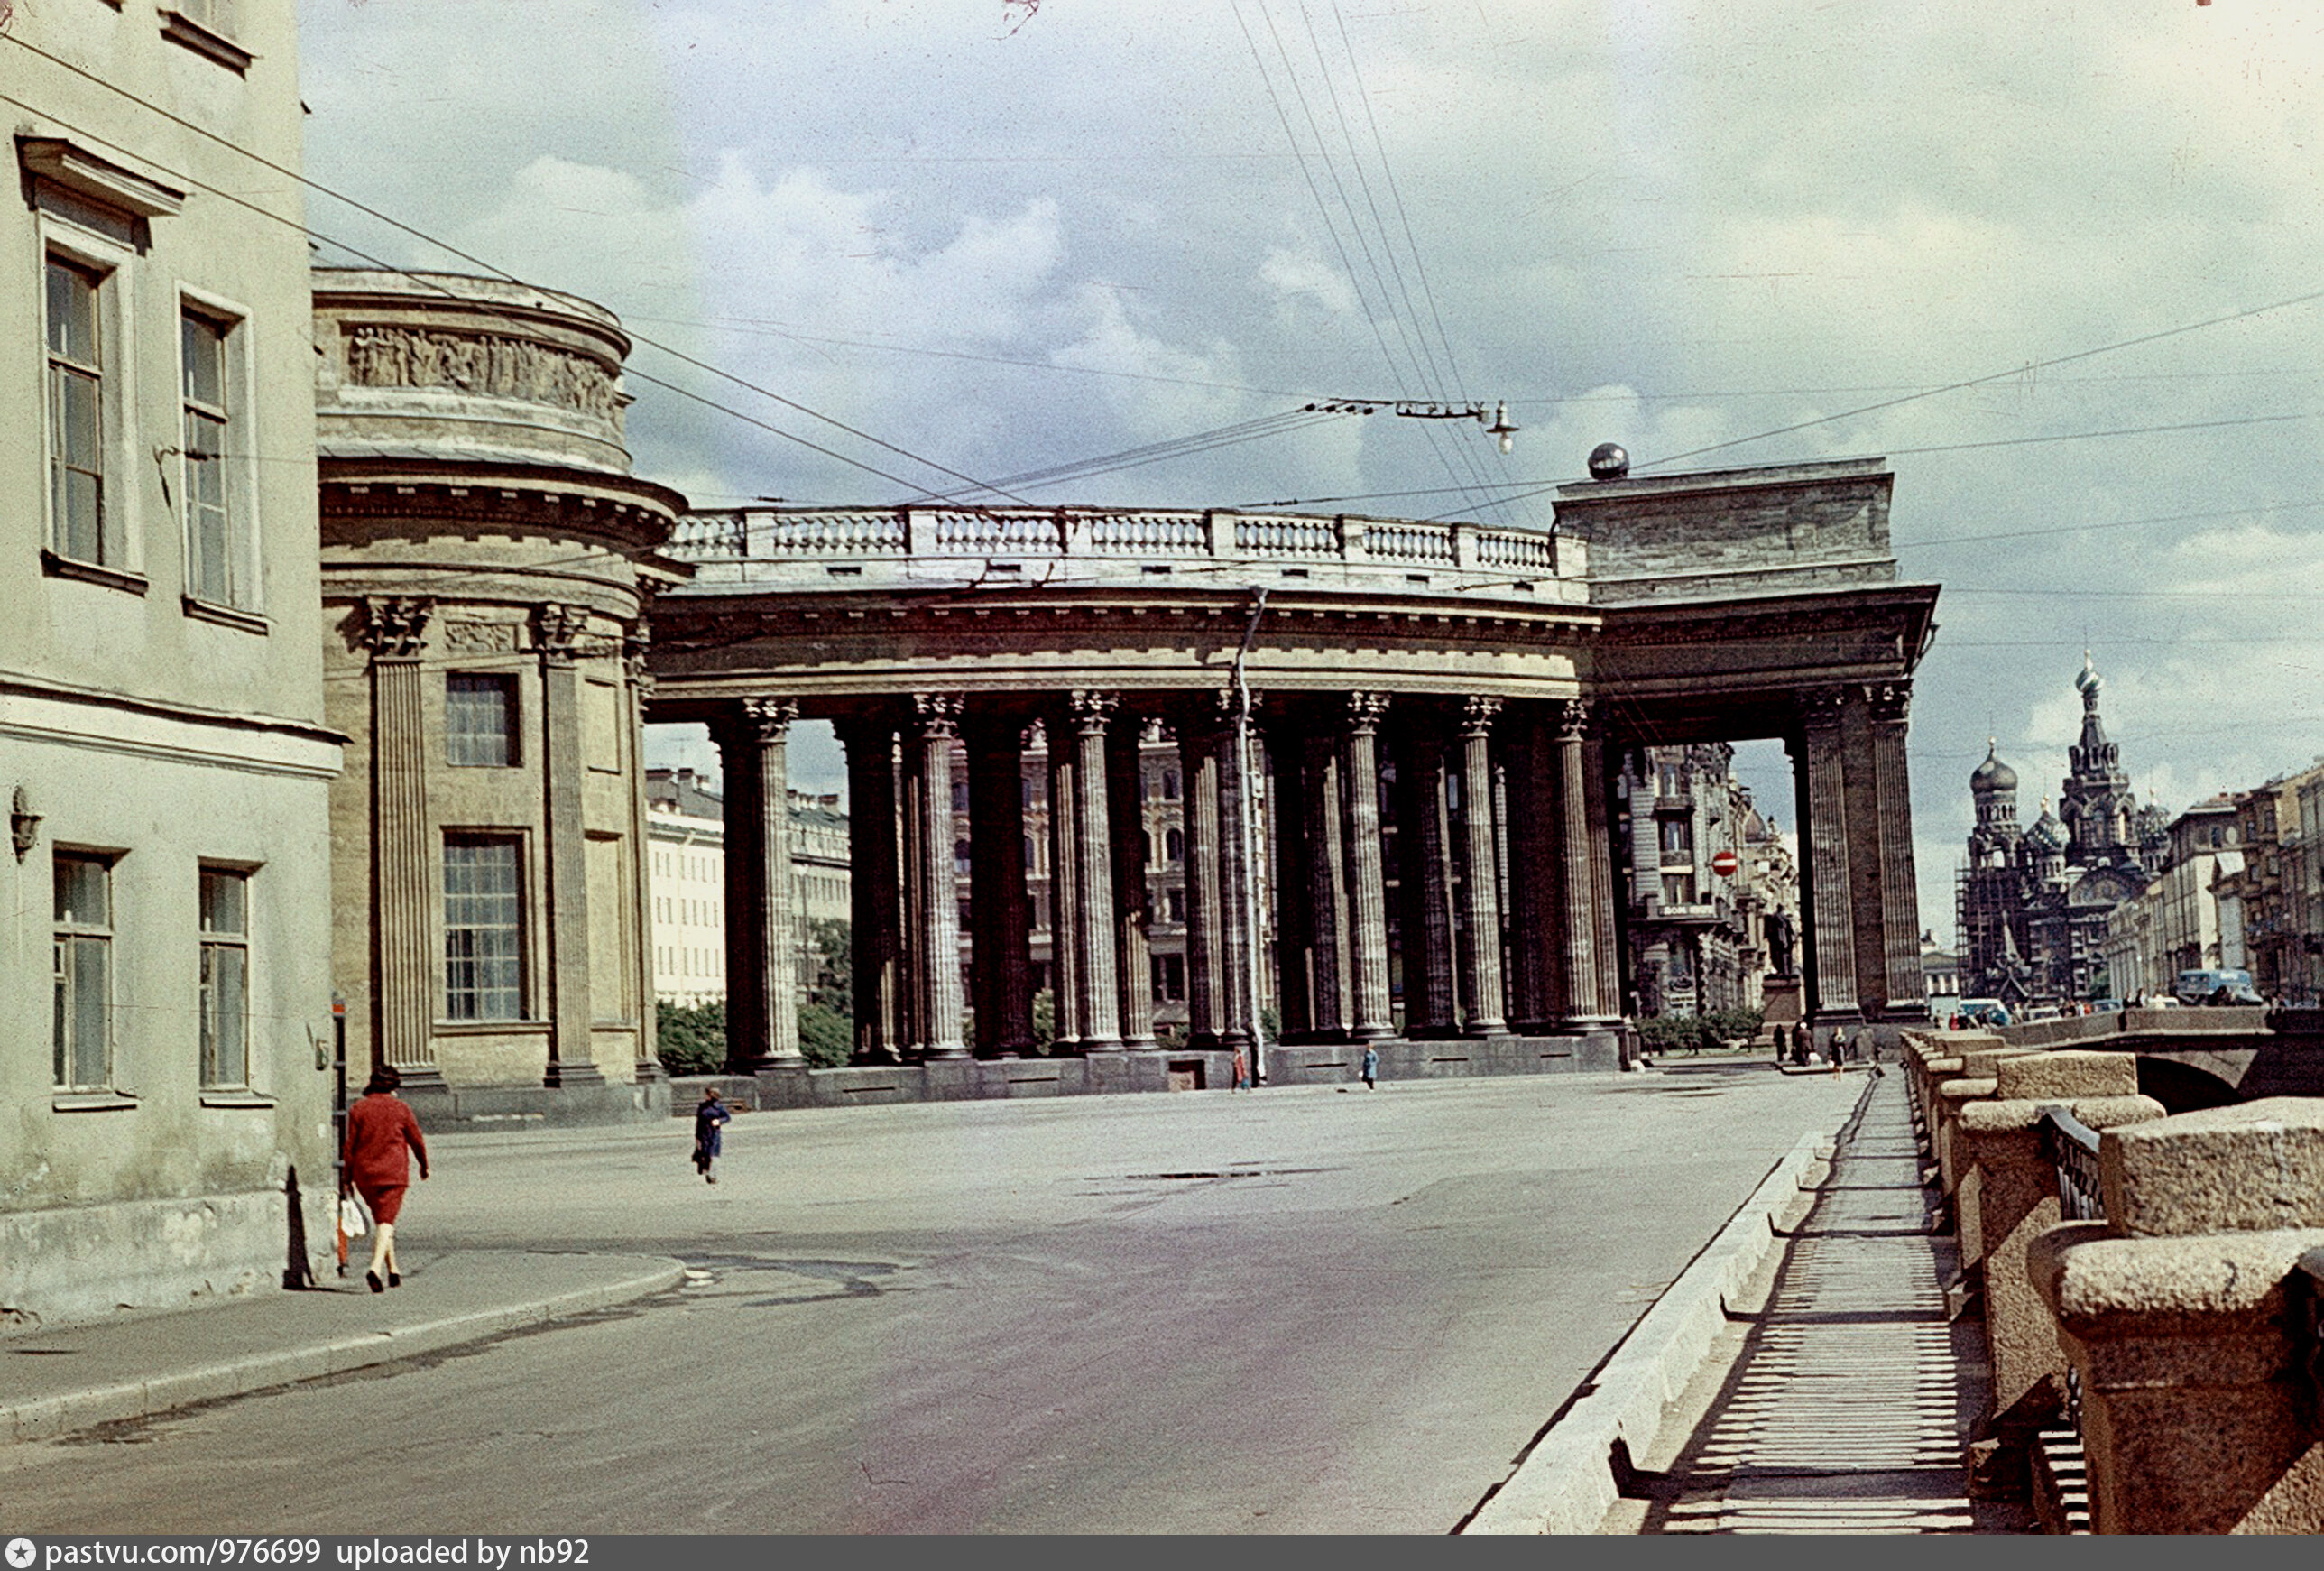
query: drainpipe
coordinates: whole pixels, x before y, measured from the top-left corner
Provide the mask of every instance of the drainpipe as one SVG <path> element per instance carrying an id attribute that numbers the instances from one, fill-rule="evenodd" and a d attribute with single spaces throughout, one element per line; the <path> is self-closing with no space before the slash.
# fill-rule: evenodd
<path id="1" fill-rule="evenodd" d="M 1245 633 L 1233 662 L 1233 678 L 1237 697 L 1236 764 L 1242 808 L 1240 828 L 1243 865 L 1242 917 L 1246 926 L 1246 985 L 1251 1013 L 1250 1025 L 1252 1045 L 1252 1086 L 1266 1084 L 1260 984 L 1263 968 L 1262 933 L 1259 924 L 1257 883 L 1257 828 L 1250 743 L 1252 727 L 1251 699 L 1245 667 L 1265 611 L 1268 589 L 1257 587 Z"/>

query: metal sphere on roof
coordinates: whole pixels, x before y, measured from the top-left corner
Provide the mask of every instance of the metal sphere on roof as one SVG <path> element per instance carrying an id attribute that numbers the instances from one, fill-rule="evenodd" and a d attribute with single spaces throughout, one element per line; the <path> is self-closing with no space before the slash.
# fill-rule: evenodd
<path id="1" fill-rule="evenodd" d="M 2018 775 L 2011 767 L 1998 759 L 1994 740 L 1989 739 L 1987 758 L 1973 772 L 1970 782 L 1973 792 L 2015 791 L 2018 784 Z"/>
<path id="2" fill-rule="evenodd" d="M 1588 472 L 1593 480 L 1601 481 L 1614 480 L 1626 477 L 1629 468 L 1629 457 L 1626 449 L 1618 443 L 1602 443 L 1592 450 L 1588 458 Z"/>

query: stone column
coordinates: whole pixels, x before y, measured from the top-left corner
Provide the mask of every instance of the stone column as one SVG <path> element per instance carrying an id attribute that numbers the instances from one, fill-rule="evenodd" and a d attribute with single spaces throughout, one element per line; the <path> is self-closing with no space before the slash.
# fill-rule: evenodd
<path id="1" fill-rule="evenodd" d="M 1254 994 L 1252 977 L 1263 956 L 1264 937 L 1259 925 L 1258 870 L 1252 865 L 1253 824 L 1252 781 L 1246 777 L 1245 759 L 1253 776 L 1258 770 L 1256 737 L 1243 737 L 1233 696 L 1222 692 L 1214 702 L 1222 722 L 1212 735 L 1216 746 L 1218 812 L 1220 943 L 1218 952 L 1220 1045 L 1231 1050 L 1249 1051 L 1258 1039 L 1259 1002 Z"/>
<path id="2" fill-rule="evenodd" d="M 1857 964 L 1843 763 L 1842 716 L 1846 699 L 1845 689 L 1833 688 L 1809 690 L 1800 698 L 1803 725 L 1800 808 L 1805 863 L 1802 893 L 1808 918 L 1810 1008 L 1816 1021 L 1826 1029 L 1858 1013 Z"/>
<path id="3" fill-rule="evenodd" d="M 1125 711 L 1117 714 L 1107 732 L 1104 744 L 1114 900 L 1109 926 L 1113 932 L 1120 1032 L 1125 1049 L 1145 1051 L 1159 1049 L 1153 1024 L 1154 1003 L 1148 936 L 1150 910 L 1141 745 L 1145 722 L 1141 716 Z"/>
<path id="4" fill-rule="evenodd" d="M 1461 733 L 1462 746 L 1462 796 L 1465 859 L 1462 902 L 1465 923 L 1462 935 L 1462 989 L 1467 1008 L 1462 1034 L 1473 1037 L 1499 1034 L 1505 1030 L 1499 946 L 1500 923 L 1497 871 L 1497 840 L 1492 812 L 1494 787 L 1490 752 L 1491 727 L 1502 706 L 1499 698 L 1473 696 L 1464 700 Z"/>
<path id="5" fill-rule="evenodd" d="M 1219 1048 L 1225 993 L 1222 972 L 1222 945 L 1219 728 L 1213 705 L 1183 705 L 1176 717 L 1182 789 L 1183 833 L 1185 837 L 1185 964 L 1190 1049 L 1205 1049 Z"/>
<path id="6" fill-rule="evenodd" d="M 1277 957 L 1277 993 L 1279 1040 L 1286 1043 L 1310 1039 L 1314 1031 L 1313 953 L 1314 917 L 1306 832 L 1308 820 L 1305 732 L 1295 715 L 1272 717 L 1267 734 L 1271 837 L 1268 857 L 1273 878 Z"/>
<path id="7" fill-rule="evenodd" d="M 1406 1037 L 1446 1037 L 1455 1030 L 1457 1005 L 1450 867 L 1450 840 L 1444 791 L 1444 749 L 1440 719 L 1432 707 L 1411 712 L 1401 728 L 1397 809 L 1403 979 Z"/>
<path id="8" fill-rule="evenodd" d="M 896 1063 L 903 1034 L 900 1027 L 902 975 L 900 913 L 901 893 L 898 850 L 893 722 L 882 715 L 863 715 L 841 719 L 835 725 L 845 751 L 849 780 L 851 957 L 854 1042 L 852 1061 L 868 1064 Z M 737 972 L 730 963 L 730 983 Z"/>
<path id="9" fill-rule="evenodd" d="M 1050 982 L 1056 1053 L 1078 1052 L 1084 1032 L 1078 956 L 1080 945 L 1076 915 L 1079 906 L 1077 802 L 1079 797 L 1075 722 L 1071 703 L 1060 703 L 1045 718 L 1044 730 L 1049 792 L 1049 922 L 1051 939 Z"/>
<path id="10" fill-rule="evenodd" d="M 1106 734 L 1118 702 L 1117 694 L 1083 689 L 1068 696 L 1073 722 L 1074 815 L 1074 981 L 1083 1052 L 1116 1052 L 1123 1047 L 1119 1012 L 1120 989 L 1115 947 L 1111 830 L 1107 778 Z"/>
<path id="11" fill-rule="evenodd" d="M 1590 716 L 1588 705 L 1577 699 L 1565 701 L 1557 711 L 1556 760 L 1553 825 L 1558 856 L 1554 899 L 1561 947 L 1557 973 L 1560 984 L 1555 1006 L 1560 1025 L 1566 1030 L 1589 1030 L 1619 1015 L 1618 1001 L 1608 999 L 1603 990 L 1599 949 L 1600 940 L 1590 797 L 1598 783 L 1590 774 L 1585 744 Z"/>
<path id="12" fill-rule="evenodd" d="M 654 680 L 648 664 L 646 633 L 642 625 L 632 629 L 625 640 L 625 663 L 628 679 L 624 717 L 628 756 L 625 762 L 631 790 L 631 878 L 632 909 L 628 914 L 635 941 L 631 956 L 636 1000 L 635 1022 L 638 1032 L 634 1079 L 641 1084 L 668 1078 L 657 1056 L 658 1021 L 652 957 L 650 850 L 644 762 L 643 726 Z"/>
<path id="13" fill-rule="evenodd" d="M 1624 1018 L 1622 968 L 1623 942 L 1619 919 L 1621 905 L 1612 864 L 1609 807 L 1613 796 L 1608 758 L 1610 744 L 1602 735 L 1593 735 L 1584 740 L 1582 756 L 1591 903 L 1595 919 L 1599 1003 L 1609 1021 Z"/>
<path id="14" fill-rule="evenodd" d="M 1340 1040 L 1347 1035 L 1347 855 L 1342 832 L 1342 742 L 1329 724 L 1314 726 L 1304 739 L 1302 795 L 1305 883 L 1309 929 L 1311 1030 L 1320 1040 Z"/>
<path id="15" fill-rule="evenodd" d="M 590 927 L 583 787 L 586 778 L 581 709 L 580 648 L 589 616 L 586 607 L 550 604 L 534 609 L 535 643 L 541 661 L 544 696 L 542 766 L 545 808 L 550 1033 L 544 1082 L 550 1086 L 603 1084 L 604 1076 L 594 1060 Z"/>
<path id="16" fill-rule="evenodd" d="M 1910 682 L 1902 681 L 1867 688 L 1871 763 L 1876 779 L 1877 824 L 1886 985 L 1881 1018 L 1910 1021 L 1927 1018 L 1928 1010 L 1919 944 L 1920 929 L 1907 756 Z"/>
<path id="17" fill-rule="evenodd" d="M 966 723 L 972 831 L 972 909 L 976 919 L 971 938 L 972 1003 L 980 1057 L 1022 1057 L 1032 1052 L 1029 919 L 1026 871 L 1022 761 L 1023 721 L 1012 712 L 971 714 Z"/>
<path id="18" fill-rule="evenodd" d="M 1564 933 L 1557 900 L 1555 782 L 1553 775 L 1554 750 L 1545 741 L 1542 706 L 1528 702 L 1515 708 L 1505 721 L 1504 838 L 1508 847 L 1508 979 L 1512 1029 L 1521 1034 L 1538 1034 L 1552 1028 L 1558 1017 Z"/>
<path id="19" fill-rule="evenodd" d="M 1350 696 L 1346 791 L 1346 857 L 1351 949 L 1351 1036 L 1361 1041 L 1387 1038 L 1394 1033 L 1390 984 L 1384 859 L 1381 832 L 1379 732 L 1390 701 L 1385 693 L 1357 693 Z"/>
<path id="20" fill-rule="evenodd" d="M 432 1028 L 443 953 L 433 879 L 441 848 L 429 816 L 426 785 L 430 743 L 425 723 L 422 655 L 434 601 L 421 597 L 367 597 L 362 640 L 371 652 L 374 980 L 373 1000 L 374 1065 L 397 1067 L 408 1086 L 438 1088 L 445 1083 L 433 1054 Z"/>
<path id="21" fill-rule="evenodd" d="M 743 699 L 715 732 L 722 754 L 727 907 L 729 1068 L 736 1073 L 805 1070 L 797 1037 L 797 926 L 792 914 L 786 741 L 798 707 L 788 698 Z"/>
<path id="22" fill-rule="evenodd" d="M 957 695 L 918 693 L 913 696 L 914 712 L 912 765 L 918 809 L 917 878 L 921 891 L 919 921 L 909 938 L 915 959 L 913 979 L 918 988 L 916 1046 L 926 1059 L 960 1058 L 969 1056 L 961 1034 L 963 997 L 958 909 L 953 846 L 952 748 L 958 731 L 963 702 Z"/>

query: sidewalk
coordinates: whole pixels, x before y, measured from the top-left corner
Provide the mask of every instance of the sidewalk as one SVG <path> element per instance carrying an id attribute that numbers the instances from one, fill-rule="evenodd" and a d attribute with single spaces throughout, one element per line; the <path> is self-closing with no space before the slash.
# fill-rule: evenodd
<path id="1" fill-rule="evenodd" d="M 2038 1531 L 2024 1507 L 1969 1499 L 1962 1452 L 1984 1400 L 1987 1374 L 1978 1326 L 1949 1322 L 1942 1284 L 1953 1263 L 1954 1241 L 1929 1233 L 1929 1209 L 1902 1076 L 1892 1072 L 1876 1083 L 1858 1120 L 1844 1135 L 1814 1208 L 1795 1234 L 1767 1305 L 1745 1340 L 1742 1354 L 1688 1442 L 1660 1473 L 1641 1478 L 1652 1498 L 1639 1530 L 1647 1533 L 1940 1533 Z"/>
<path id="2" fill-rule="evenodd" d="M 359 1271 L 343 1280 L 327 1274 L 315 1291 L 272 1290 L 180 1309 L 126 1313 L 118 1318 L 0 1338 L 0 1444 L 43 1438 L 272 1387 L 436 1352 L 530 1326 L 628 1302 L 677 1286 L 684 1273 L 677 1261 L 641 1255 L 459 1250 L 425 1258 L 413 1251 L 402 1286 L 376 1296 L 366 1289 Z"/>

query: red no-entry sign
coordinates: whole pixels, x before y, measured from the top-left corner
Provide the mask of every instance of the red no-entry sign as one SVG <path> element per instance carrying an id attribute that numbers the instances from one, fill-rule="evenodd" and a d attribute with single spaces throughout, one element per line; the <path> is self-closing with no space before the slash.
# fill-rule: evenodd
<path id="1" fill-rule="evenodd" d="M 1739 863 L 1737 854 L 1730 849 L 1719 851 L 1711 859 L 1711 867 L 1713 872 L 1722 877 L 1732 877 L 1738 870 Z"/>

